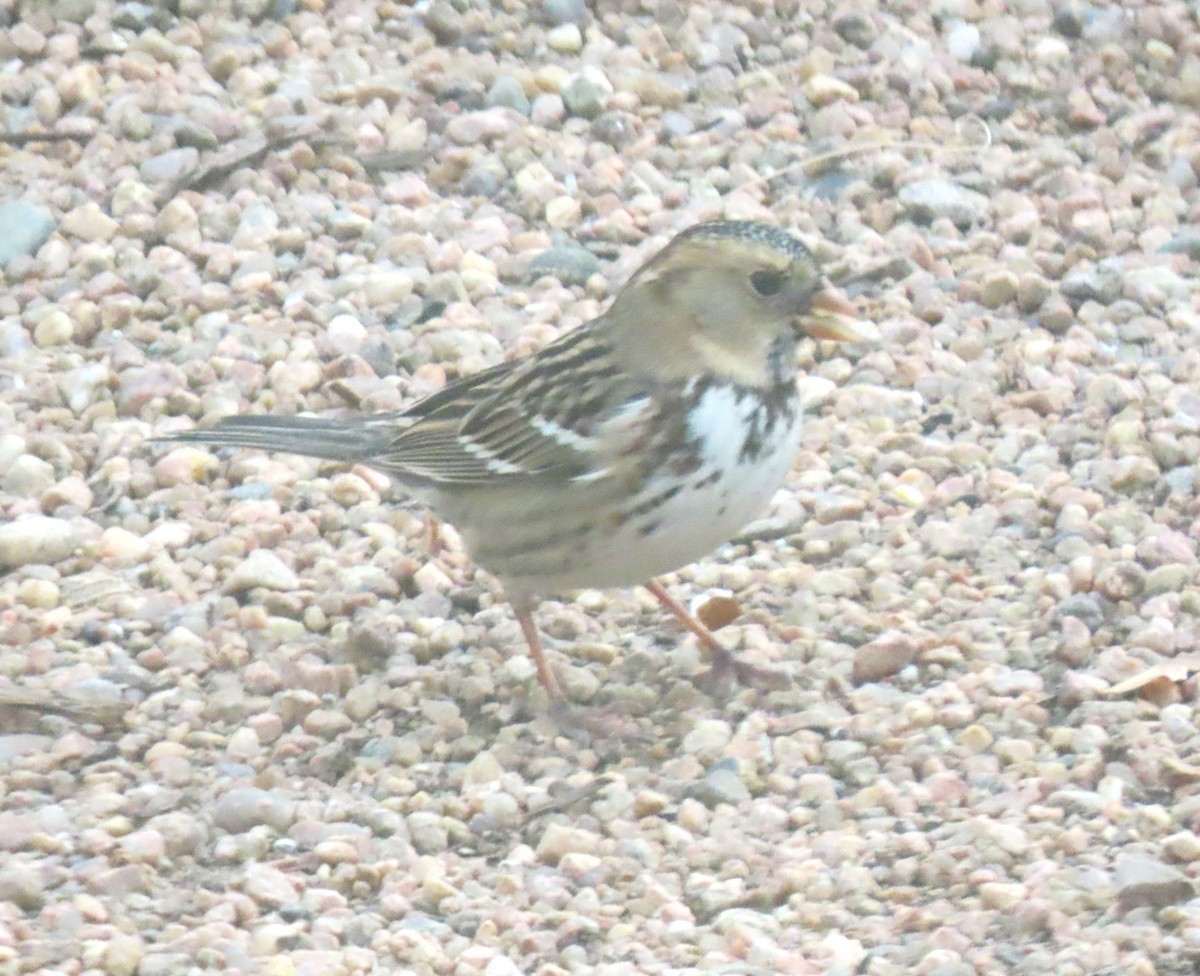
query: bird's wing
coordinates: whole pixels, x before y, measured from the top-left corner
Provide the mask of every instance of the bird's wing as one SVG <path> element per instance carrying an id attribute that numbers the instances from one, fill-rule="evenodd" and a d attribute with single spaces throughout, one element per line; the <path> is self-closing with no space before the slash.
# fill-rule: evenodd
<path id="1" fill-rule="evenodd" d="M 405 416 L 413 420 L 372 463 L 403 478 L 442 487 L 517 482 L 535 476 L 540 482 L 596 480 L 607 475 L 642 451 L 629 449 L 653 434 L 662 403 L 651 391 L 618 371 L 606 342 L 585 329 L 577 330 L 531 357 L 466 377 L 414 406 Z"/>

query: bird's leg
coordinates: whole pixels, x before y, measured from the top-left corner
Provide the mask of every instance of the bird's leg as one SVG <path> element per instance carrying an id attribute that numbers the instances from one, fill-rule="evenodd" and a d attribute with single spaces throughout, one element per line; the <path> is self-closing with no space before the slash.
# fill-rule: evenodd
<path id="1" fill-rule="evenodd" d="M 654 597 L 692 633 L 698 638 L 701 643 L 712 655 L 715 663 L 719 663 L 722 655 L 727 658 L 732 657 L 710 630 L 669 593 L 663 585 L 656 580 L 650 580 L 644 586 Z"/>
<path id="2" fill-rule="evenodd" d="M 712 664 L 707 677 L 717 684 L 722 684 L 733 678 L 743 685 L 773 687 L 787 686 L 787 678 L 773 670 L 738 661 L 734 655 L 720 643 L 712 631 L 693 615 L 656 580 L 651 580 L 644 585 L 647 590 L 700 641 L 703 648 L 708 651 Z"/>
<path id="3" fill-rule="evenodd" d="M 444 547 L 441 531 L 441 520 L 430 512 L 426 518 L 427 550 L 430 559 L 437 559 Z"/>
<path id="4" fill-rule="evenodd" d="M 538 679 L 552 701 L 564 699 L 562 690 L 552 670 L 545 659 L 542 641 L 532 615 L 533 605 L 526 601 L 513 602 L 513 609 L 527 643 L 536 667 Z"/>

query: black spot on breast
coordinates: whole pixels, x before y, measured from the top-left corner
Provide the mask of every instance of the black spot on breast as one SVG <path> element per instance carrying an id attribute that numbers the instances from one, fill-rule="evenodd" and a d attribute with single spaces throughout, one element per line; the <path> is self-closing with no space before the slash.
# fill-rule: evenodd
<path id="1" fill-rule="evenodd" d="M 715 484 L 719 482 L 723 476 L 723 472 L 719 470 L 715 470 L 695 483 L 694 482 L 693 489 L 698 490 Z"/>

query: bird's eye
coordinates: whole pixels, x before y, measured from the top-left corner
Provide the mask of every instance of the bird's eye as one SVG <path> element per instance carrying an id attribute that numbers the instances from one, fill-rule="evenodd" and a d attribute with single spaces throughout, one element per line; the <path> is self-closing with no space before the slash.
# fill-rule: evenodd
<path id="1" fill-rule="evenodd" d="M 751 274 L 750 279 L 752 286 L 757 293 L 764 297 L 770 297 L 775 295 L 782 289 L 784 282 L 784 275 L 778 272 L 766 270 L 760 270 Z"/>

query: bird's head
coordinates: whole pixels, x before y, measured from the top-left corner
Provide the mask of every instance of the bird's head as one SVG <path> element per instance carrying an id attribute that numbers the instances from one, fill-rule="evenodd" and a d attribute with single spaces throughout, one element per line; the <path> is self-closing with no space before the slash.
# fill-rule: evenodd
<path id="1" fill-rule="evenodd" d="M 843 294 L 829 286 L 810 251 L 790 234 L 770 225 L 748 221 L 719 221 L 697 225 L 682 232 L 636 273 L 618 295 L 608 315 L 622 342 L 640 362 L 633 364 L 665 378 L 707 372 L 753 386 L 766 386 L 771 380 L 771 354 L 780 339 L 805 336 L 845 342 L 870 341 L 874 334 Z"/>

